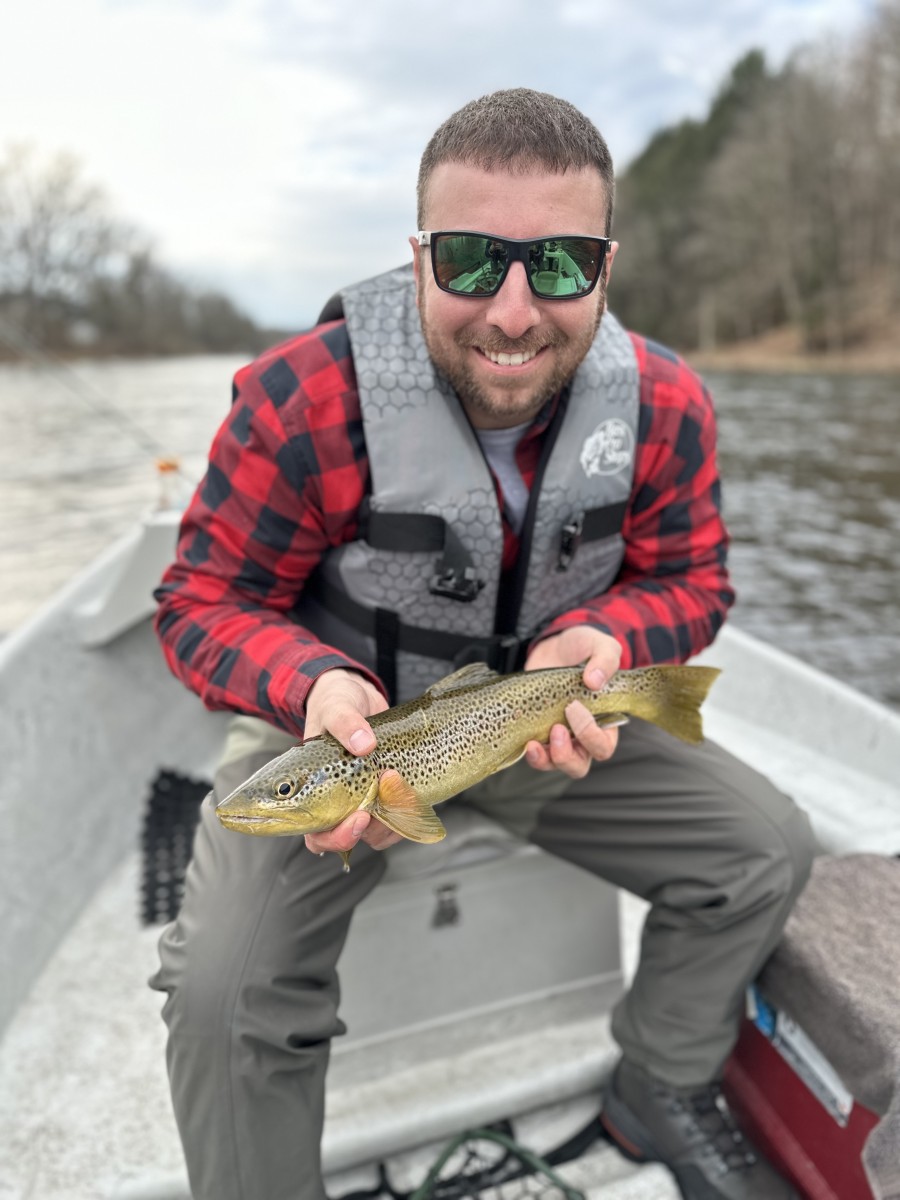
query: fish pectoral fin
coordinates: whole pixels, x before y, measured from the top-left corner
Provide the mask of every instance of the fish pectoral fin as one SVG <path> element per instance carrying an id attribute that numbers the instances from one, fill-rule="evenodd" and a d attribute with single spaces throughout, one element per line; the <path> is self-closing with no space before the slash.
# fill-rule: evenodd
<path id="1" fill-rule="evenodd" d="M 497 672 L 482 662 L 475 662 L 466 665 L 449 675 L 439 680 L 429 687 L 425 694 L 431 697 L 435 697 L 499 677 Z"/>
<path id="2" fill-rule="evenodd" d="M 630 719 L 628 715 L 624 713 L 610 713 L 606 714 L 601 714 L 595 717 L 595 722 L 598 727 L 603 728 L 609 728 L 623 726 L 629 723 Z"/>
<path id="3" fill-rule="evenodd" d="M 434 811 L 433 807 L 425 802 L 396 770 L 388 769 L 380 775 L 378 798 L 372 809 L 373 815 L 390 829 L 407 839 L 415 842 L 427 844 L 438 842 L 446 836 L 446 830 Z"/>
<path id="4" fill-rule="evenodd" d="M 516 751 L 500 764 L 496 769 L 497 772 L 507 769 L 522 759 L 525 755 L 525 746 Z"/>

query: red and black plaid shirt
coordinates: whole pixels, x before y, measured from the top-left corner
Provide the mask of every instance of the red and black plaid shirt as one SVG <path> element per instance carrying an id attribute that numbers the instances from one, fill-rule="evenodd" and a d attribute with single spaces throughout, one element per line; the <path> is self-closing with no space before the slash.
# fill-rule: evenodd
<path id="1" fill-rule="evenodd" d="M 302 736 L 306 695 L 313 681 L 329 667 L 360 665 L 316 639 L 287 616 L 310 575 L 327 549 L 355 539 L 359 508 L 370 487 L 368 459 L 353 366 L 344 322 L 331 322 L 275 348 L 236 374 L 233 407 L 213 441 L 206 474 L 184 516 L 176 558 L 158 590 L 157 629 L 171 670 L 209 706 L 257 715 Z M 621 642 L 623 667 L 684 660 L 711 642 L 734 598 L 725 567 L 727 536 L 720 514 L 714 419 L 710 397 L 697 377 L 672 352 L 632 334 L 640 371 L 640 418 L 633 490 L 623 529 L 625 556 L 616 581 L 606 592 L 554 620 L 545 633 L 580 624 L 597 626 Z M 524 436 L 518 448 L 518 465 L 529 488 L 535 474 L 549 411 Z M 515 533 L 505 524 L 504 568 L 513 564 L 518 548 Z"/>

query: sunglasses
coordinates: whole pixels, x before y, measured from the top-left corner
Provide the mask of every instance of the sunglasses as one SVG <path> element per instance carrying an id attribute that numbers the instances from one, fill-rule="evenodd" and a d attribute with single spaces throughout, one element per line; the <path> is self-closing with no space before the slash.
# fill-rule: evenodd
<path id="1" fill-rule="evenodd" d="M 514 260 L 523 263 L 532 293 L 540 299 L 566 300 L 589 295 L 600 278 L 611 239 L 577 235 L 563 235 L 532 239 L 509 239 L 478 232 L 419 231 L 416 236 L 419 246 L 430 246 L 434 278 L 440 289 L 451 294 L 478 297 L 489 297 L 498 293 Z"/>

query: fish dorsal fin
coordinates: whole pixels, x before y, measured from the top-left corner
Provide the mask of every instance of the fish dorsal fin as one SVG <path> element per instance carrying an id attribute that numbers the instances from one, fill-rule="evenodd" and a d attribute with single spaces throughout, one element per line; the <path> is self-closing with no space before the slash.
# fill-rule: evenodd
<path id="1" fill-rule="evenodd" d="M 475 662 L 466 665 L 449 675 L 439 680 L 429 687 L 425 694 L 432 697 L 436 697 L 479 683 L 498 678 L 498 673 L 483 662 Z"/>
<path id="2" fill-rule="evenodd" d="M 372 809 L 373 815 L 392 830 L 411 841 L 428 844 L 438 842 L 446 836 L 446 831 L 431 805 L 426 803 L 397 771 L 391 768 L 380 775 L 378 797 Z"/>

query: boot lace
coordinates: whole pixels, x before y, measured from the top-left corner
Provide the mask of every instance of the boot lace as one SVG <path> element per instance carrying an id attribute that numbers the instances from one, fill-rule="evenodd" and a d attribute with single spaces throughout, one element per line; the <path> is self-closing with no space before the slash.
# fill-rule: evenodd
<path id="1" fill-rule="evenodd" d="M 720 1086 L 715 1083 L 701 1089 L 679 1096 L 676 1103 L 683 1110 L 687 1110 L 693 1117 L 698 1131 L 706 1142 L 708 1154 L 718 1160 L 719 1169 L 723 1172 L 747 1170 L 756 1164 L 757 1157 L 736 1122 Z"/>

